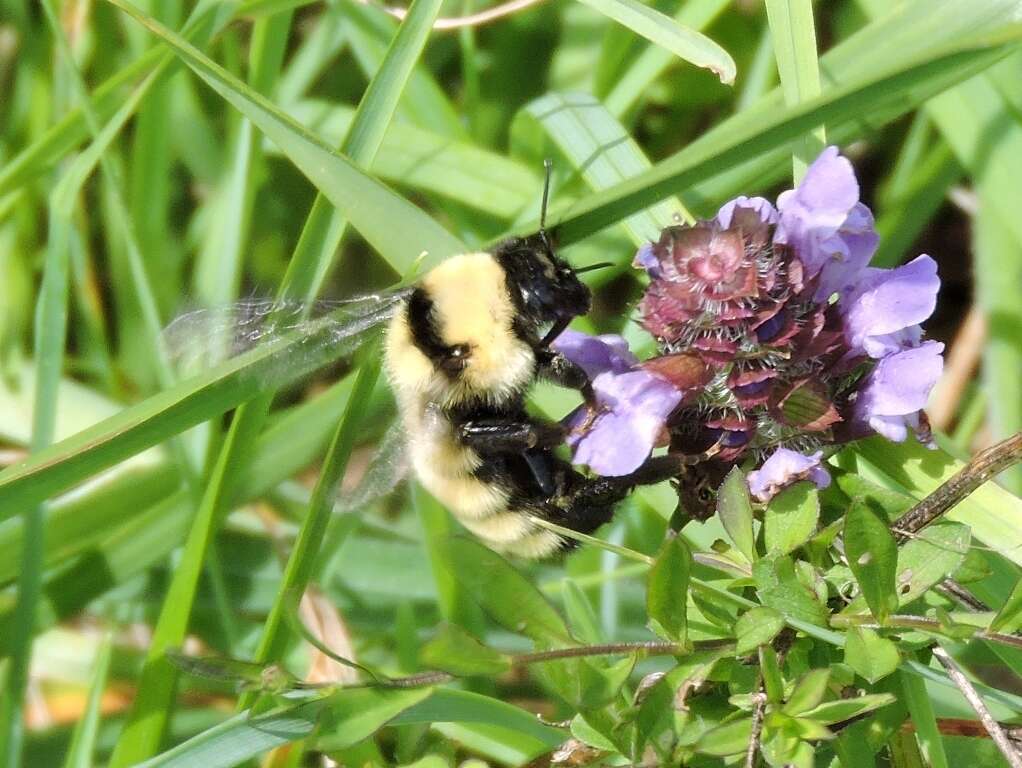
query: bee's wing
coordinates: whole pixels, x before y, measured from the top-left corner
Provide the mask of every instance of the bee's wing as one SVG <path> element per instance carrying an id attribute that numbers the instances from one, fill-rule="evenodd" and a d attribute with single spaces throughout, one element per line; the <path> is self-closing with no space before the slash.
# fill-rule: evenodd
<path id="1" fill-rule="evenodd" d="M 354 488 L 339 495 L 335 508 L 341 512 L 351 512 L 359 510 L 391 492 L 407 476 L 410 466 L 410 460 L 407 448 L 407 436 L 400 422 L 396 420 L 383 436 L 365 474 Z"/>
<path id="2" fill-rule="evenodd" d="M 230 305 L 195 310 L 181 315 L 163 330 L 161 341 L 169 360 L 179 374 L 185 376 L 202 372 L 255 347 L 277 341 L 288 335 L 322 330 L 326 325 L 328 333 L 320 335 L 326 343 L 341 345 L 343 350 L 358 346 L 367 332 L 389 319 L 407 291 L 396 290 L 336 301 L 298 302 L 267 299 L 246 299 Z"/>

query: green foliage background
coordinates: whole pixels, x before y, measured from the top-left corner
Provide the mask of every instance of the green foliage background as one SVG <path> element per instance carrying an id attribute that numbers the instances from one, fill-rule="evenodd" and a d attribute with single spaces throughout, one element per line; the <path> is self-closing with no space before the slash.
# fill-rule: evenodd
<path id="1" fill-rule="evenodd" d="M 766 712 L 759 761 L 805 765 L 998 765 L 992 741 L 959 723 L 975 716 L 929 651 L 938 643 L 977 680 L 996 718 L 1011 723 L 1022 714 L 1018 629 L 1022 612 L 1022 472 L 1013 469 L 971 496 L 924 536 L 896 548 L 887 524 L 953 474 L 976 447 L 1022 430 L 1022 4 L 1015 0 L 780 0 L 542 1 L 484 24 L 451 27 L 447 20 L 486 10 L 474 0 L 415 0 L 401 24 L 379 4 L 298 0 L 152 0 L 0 0 L 0 427 L 6 467 L 0 479 L 0 765 L 306 765 L 327 754 L 344 765 L 544 764 L 569 737 L 589 747 L 591 764 L 744 764 L 756 709 Z M 669 487 L 637 492 L 600 536 L 560 562 L 511 565 L 470 540 L 421 488 L 403 487 L 353 514 L 334 509 L 337 483 L 367 464 L 394 413 L 373 346 L 360 336 L 336 340 L 328 320 L 292 336 L 182 379 L 174 367 L 160 330 L 179 313 L 255 295 L 304 302 L 385 288 L 448 255 L 536 228 L 544 157 L 555 159 L 551 217 L 565 256 L 577 266 L 611 260 L 617 267 L 586 275 L 599 300 L 582 329 L 623 332 L 640 351 L 650 343 L 627 317 L 642 287 L 629 265 L 634 250 L 672 220 L 710 215 L 725 199 L 786 189 L 824 142 L 838 143 L 854 161 L 883 239 L 874 264 L 892 267 L 925 249 L 938 259 L 945 284 L 932 333 L 950 343 L 969 317 L 986 325 L 982 346 L 965 337 L 949 351 L 980 359 L 944 398 L 940 451 L 869 440 L 839 455 L 836 484 L 822 495 L 798 485 L 763 511 L 750 507 L 739 475 L 726 484 L 719 516 L 664 540 L 674 503 Z M 279 663 L 300 679 L 326 660 L 299 637 L 296 615 L 333 651 L 362 665 L 362 688 L 312 690 L 302 699 L 289 683 L 247 685 L 182 673 L 166 654 L 177 647 L 254 662 L 224 667 L 248 677 Z M 442 684 L 388 688 L 377 681 L 438 668 L 457 677 Z M 533 406 L 558 418 L 575 404 L 571 394 L 540 385 Z M 937 588 L 952 574 L 989 610 L 968 610 Z M 529 656 L 587 645 L 592 655 Z M 332 665 L 325 677 L 352 682 L 350 667 Z M 299 612 L 296 598 L 309 586 L 313 600 Z"/>

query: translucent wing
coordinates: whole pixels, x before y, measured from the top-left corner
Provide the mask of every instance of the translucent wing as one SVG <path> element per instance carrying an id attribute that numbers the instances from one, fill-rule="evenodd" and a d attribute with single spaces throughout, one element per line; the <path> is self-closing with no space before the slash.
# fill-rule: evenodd
<path id="1" fill-rule="evenodd" d="M 335 508 L 342 512 L 351 512 L 359 510 L 388 494 L 406 477 L 410 467 L 410 461 L 407 449 L 407 436 L 400 422 L 396 421 L 387 431 L 381 440 L 365 474 L 354 488 L 339 495 Z"/>
<path id="2" fill-rule="evenodd" d="M 296 350 L 306 355 L 326 344 L 342 344 L 339 354 L 358 345 L 366 332 L 390 318 L 408 290 L 397 290 L 336 301 L 301 302 L 266 299 L 247 299 L 230 305 L 195 310 L 181 315 L 165 328 L 161 339 L 169 359 L 180 375 L 186 376 L 199 373 L 258 346 L 279 342 L 288 337 L 316 336 L 314 349 L 305 344 L 296 345 Z"/>

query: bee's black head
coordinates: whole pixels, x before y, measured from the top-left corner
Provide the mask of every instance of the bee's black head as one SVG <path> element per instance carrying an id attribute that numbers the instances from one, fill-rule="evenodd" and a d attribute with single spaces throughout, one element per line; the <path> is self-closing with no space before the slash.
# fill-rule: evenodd
<path id="1" fill-rule="evenodd" d="M 543 232 L 523 238 L 513 238 L 501 243 L 493 253 L 506 274 L 507 286 L 518 313 L 522 331 L 535 337 L 542 326 L 553 325 L 562 328 L 573 318 L 588 312 L 591 304 L 591 293 L 568 263 L 556 256 L 546 233 Z"/>

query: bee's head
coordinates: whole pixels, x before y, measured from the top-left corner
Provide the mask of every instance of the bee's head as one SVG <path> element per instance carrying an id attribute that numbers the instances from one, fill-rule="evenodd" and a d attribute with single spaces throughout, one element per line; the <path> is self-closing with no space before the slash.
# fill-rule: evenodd
<path id="1" fill-rule="evenodd" d="M 552 325 L 563 327 L 573 318 L 588 312 L 591 304 L 591 294 L 570 265 L 554 253 L 546 232 L 522 238 L 513 238 L 501 244 L 494 254 L 505 271 L 508 289 L 520 315 L 520 321 L 536 334 L 541 326 Z"/>

